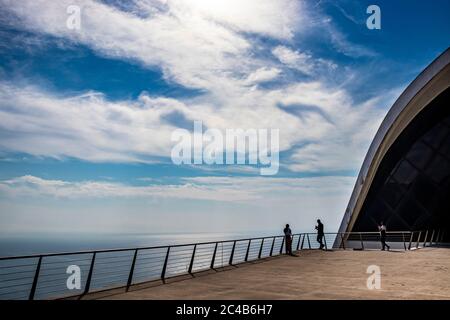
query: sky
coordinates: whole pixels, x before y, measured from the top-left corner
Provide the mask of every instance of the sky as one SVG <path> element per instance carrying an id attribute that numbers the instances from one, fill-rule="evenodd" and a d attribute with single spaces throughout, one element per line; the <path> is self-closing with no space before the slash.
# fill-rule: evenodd
<path id="1" fill-rule="evenodd" d="M 205 0 L 141 0 L 119 1 L 68 0 L 52 1 L 28 0 L 0 0 L 0 233 L 106 232 L 111 233 L 278 231 L 288 222 L 294 231 L 312 231 L 316 219 L 321 218 L 328 232 L 337 231 L 366 152 L 384 116 L 407 85 L 450 44 L 450 1 L 384 0 L 375 1 Z M 170 156 L 174 143 L 170 136 L 178 127 L 192 131 L 194 121 L 202 121 L 205 127 L 224 131 L 230 128 L 279 129 L 280 165 L 277 175 L 261 176 L 257 165 L 174 165 Z M 381 11 L 381 30 L 367 29 L 367 6 L 377 4 Z M 80 29 L 68 28 L 69 5 L 80 7 Z"/>

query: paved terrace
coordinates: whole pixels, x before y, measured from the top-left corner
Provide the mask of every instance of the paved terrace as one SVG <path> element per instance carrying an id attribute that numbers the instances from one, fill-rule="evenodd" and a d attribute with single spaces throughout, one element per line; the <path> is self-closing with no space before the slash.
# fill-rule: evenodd
<path id="1" fill-rule="evenodd" d="M 413 251 L 363 251 L 339 250 L 326 252 L 315 250 L 297 252 L 298 257 L 281 256 L 243 264 L 217 271 L 210 271 L 189 276 L 168 280 L 166 284 L 159 282 L 131 288 L 129 292 L 111 291 L 89 295 L 84 298 L 123 299 L 450 299 L 450 249 L 442 248 L 427 248 Z M 378 265 L 381 269 L 381 290 L 367 290 L 366 282 L 369 275 L 366 271 L 369 265 Z"/>

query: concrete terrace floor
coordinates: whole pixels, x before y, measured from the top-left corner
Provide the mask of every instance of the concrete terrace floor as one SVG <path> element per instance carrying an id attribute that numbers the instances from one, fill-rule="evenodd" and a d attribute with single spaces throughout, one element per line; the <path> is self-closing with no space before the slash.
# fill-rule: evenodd
<path id="1" fill-rule="evenodd" d="M 281 256 L 243 264 L 217 272 L 211 271 L 191 276 L 173 279 L 164 284 L 154 284 L 150 287 L 133 287 L 128 293 L 111 291 L 87 296 L 84 298 L 123 299 L 450 299 L 450 248 L 426 248 L 412 251 L 353 251 L 349 250 L 323 251 L 314 250 L 297 252 L 298 257 Z M 381 270 L 381 289 L 369 290 L 366 285 L 369 276 L 366 272 L 369 265 L 378 265 Z"/>

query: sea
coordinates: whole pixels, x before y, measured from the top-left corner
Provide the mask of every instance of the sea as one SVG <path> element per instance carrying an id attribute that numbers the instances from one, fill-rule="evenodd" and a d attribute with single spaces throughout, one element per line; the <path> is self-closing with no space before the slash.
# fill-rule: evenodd
<path id="1" fill-rule="evenodd" d="M 52 253 L 81 251 L 89 251 L 106 249 L 163 246 L 181 244 L 187 244 L 201 242 L 217 241 L 280 235 L 280 232 L 264 230 L 266 231 L 249 231 L 219 232 L 209 233 L 203 232 L 151 233 L 48 233 L 18 233 L 0 234 L 0 257 Z"/>

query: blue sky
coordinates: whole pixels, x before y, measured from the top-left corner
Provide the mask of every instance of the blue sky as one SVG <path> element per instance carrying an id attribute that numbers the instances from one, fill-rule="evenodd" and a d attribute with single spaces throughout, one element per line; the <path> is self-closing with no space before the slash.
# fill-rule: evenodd
<path id="1" fill-rule="evenodd" d="M 337 229 L 367 148 L 389 107 L 420 71 L 448 47 L 450 38 L 450 0 L 431 1 L 305 1 L 165 0 L 105 1 L 0 1 L 0 222 L 2 232 L 60 231 L 121 232 L 278 230 L 287 221 L 298 230 L 308 230 L 320 216 L 331 230 Z M 247 166 L 177 166 L 171 163 L 170 151 L 173 146 L 170 135 L 177 128 L 192 128 L 194 120 L 200 120 L 209 128 L 275 128 L 280 130 L 280 170 L 276 176 L 260 177 L 258 168 Z M 376 3 L 381 9 L 381 30 L 368 30 L 366 7 Z M 81 7 L 81 29 L 67 29 L 67 7 L 72 4 Z"/>

